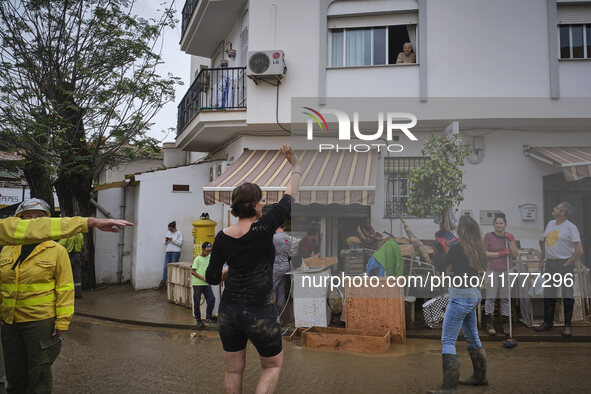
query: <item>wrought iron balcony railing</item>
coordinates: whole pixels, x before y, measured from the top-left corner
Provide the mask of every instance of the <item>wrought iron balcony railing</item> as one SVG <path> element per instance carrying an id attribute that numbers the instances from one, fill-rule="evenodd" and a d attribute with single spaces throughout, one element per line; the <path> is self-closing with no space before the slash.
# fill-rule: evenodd
<path id="1" fill-rule="evenodd" d="M 198 0 L 186 0 L 182 12 L 182 33 L 181 37 L 183 36 L 191 18 L 193 12 L 198 2 Z"/>
<path id="2" fill-rule="evenodd" d="M 203 69 L 198 75 L 183 98 L 178 107 L 177 128 L 177 134 L 181 133 L 194 116 L 203 110 L 213 110 L 246 109 L 245 79 L 246 77 L 245 67 L 236 67 L 234 68 L 225 68 Z"/>

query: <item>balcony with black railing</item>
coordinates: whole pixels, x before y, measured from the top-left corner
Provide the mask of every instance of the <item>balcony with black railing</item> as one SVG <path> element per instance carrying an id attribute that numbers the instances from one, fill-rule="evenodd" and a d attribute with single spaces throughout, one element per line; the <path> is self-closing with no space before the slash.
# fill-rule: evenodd
<path id="1" fill-rule="evenodd" d="M 228 0 L 224 1 L 216 0 L 186 0 L 181 13 L 181 31 L 180 50 L 188 54 L 206 57 L 211 57 L 219 43 L 223 40 L 227 40 L 233 28 L 242 24 L 245 9 L 248 5 L 248 0 Z"/>
<path id="2" fill-rule="evenodd" d="M 236 67 L 232 68 L 223 68 L 203 69 L 198 75 L 181 101 L 178 107 L 177 124 L 177 135 L 180 134 L 193 118 L 201 111 L 214 111 L 246 109 L 246 96 L 245 92 L 246 84 L 246 76 L 245 67 Z"/>
<path id="3" fill-rule="evenodd" d="M 194 10 L 196 5 L 198 2 L 198 0 L 186 0 L 182 12 L 182 34 L 183 36 L 189 23 Z"/>

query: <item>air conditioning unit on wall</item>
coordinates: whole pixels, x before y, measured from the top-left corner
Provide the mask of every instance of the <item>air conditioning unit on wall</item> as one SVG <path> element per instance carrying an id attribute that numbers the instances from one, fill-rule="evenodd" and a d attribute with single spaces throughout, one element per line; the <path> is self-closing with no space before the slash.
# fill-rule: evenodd
<path id="1" fill-rule="evenodd" d="M 279 80 L 284 76 L 287 69 L 285 65 L 284 54 L 282 50 L 269 50 L 265 51 L 248 51 L 247 72 L 248 77 L 256 81 L 257 78 L 274 78 Z"/>

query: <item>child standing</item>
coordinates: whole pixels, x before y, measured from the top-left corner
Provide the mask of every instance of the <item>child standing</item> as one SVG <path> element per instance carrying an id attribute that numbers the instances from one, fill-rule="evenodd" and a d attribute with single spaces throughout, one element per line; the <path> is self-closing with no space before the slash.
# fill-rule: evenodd
<path id="1" fill-rule="evenodd" d="M 215 298 L 210 285 L 205 280 L 205 273 L 209 264 L 212 245 L 210 242 L 204 242 L 202 246 L 202 252 L 195 259 L 191 269 L 193 292 L 193 302 L 194 312 L 197 324 L 197 329 L 203 328 L 204 324 L 201 318 L 200 306 L 201 294 L 203 294 L 206 300 L 207 305 L 206 312 L 206 322 L 211 323 L 215 322 L 212 316 L 215 303 Z"/>

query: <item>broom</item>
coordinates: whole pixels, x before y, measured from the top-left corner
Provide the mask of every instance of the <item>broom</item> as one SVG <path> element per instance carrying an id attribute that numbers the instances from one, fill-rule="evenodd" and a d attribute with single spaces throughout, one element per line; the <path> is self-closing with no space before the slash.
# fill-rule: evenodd
<path id="1" fill-rule="evenodd" d="M 509 283 L 509 273 L 510 265 L 509 261 L 510 257 L 510 253 L 506 256 L 507 268 L 507 281 L 509 296 L 508 295 L 509 303 L 509 336 L 505 338 L 503 344 L 506 348 L 510 349 L 515 347 L 518 345 L 517 341 L 513 338 L 512 333 L 512 319 L 511 296 L 511 287 Z M 507 238 L 505 238 L 506 248 L 509 249 L 509 243 Z"/>

